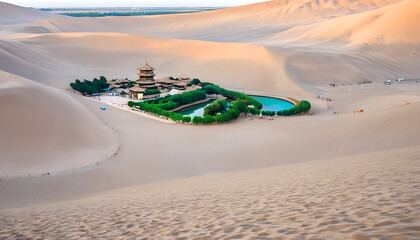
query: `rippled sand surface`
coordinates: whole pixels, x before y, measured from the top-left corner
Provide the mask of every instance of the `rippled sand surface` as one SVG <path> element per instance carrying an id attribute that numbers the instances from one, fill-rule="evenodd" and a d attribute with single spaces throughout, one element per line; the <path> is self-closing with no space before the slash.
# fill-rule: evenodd
<path id="1" fill-rule="evenodd" d="M 102 238 L 117 239 L 293 239 L 420 239 L 420 156 L 417 150 L 409 149 L 405 151 L 386 152 L 336 159 L 289 165 L 271 168 L 192 178 L 126 188 L 75 201 L 51 204 L 30 208 L 0 211 L 0 235 L 2 239 L 98 239 Z"/>

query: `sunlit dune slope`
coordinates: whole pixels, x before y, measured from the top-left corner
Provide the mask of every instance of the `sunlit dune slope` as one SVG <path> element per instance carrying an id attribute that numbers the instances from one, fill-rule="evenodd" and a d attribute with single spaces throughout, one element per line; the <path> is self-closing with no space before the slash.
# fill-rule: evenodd
<path id="1" fill-rule="evenodd" d="M 217 43 L 191 40 L 189 41 L 152 38 L 129 34 L 111 33 L 56 33 L 58 34 L 34 35 L 28 37 L 3 40 L 0 44 L 4 47 L 4 51 L 0 51 L 0 57 L 6 61 L 0 63 L 0 69 L 38 81 L 60 87 L 68 88 L 68 83 L 76 79 L 91 78 L 105 75 L 109 78 L 118 77 L 127 77 L 131 79 L 136 79 L 138 65 L 147 60 L 156 68 L 158 77 L 186 75 L 192 77 L 197 77 L 203 80 L 221 84 L 227 87 L 271 91 L 275 89 L 297 93 L 302 93 L 299 87 L 288 78 L 283 68 L 284 63 L 282 58 L 275 57 L 262 46 L 238 43 Z"/>
<path id="2" fill-rule="evenodd" d="M 415 43 L 419 43 L 420 39 L 420 21 L 418 21 L 420 14 L 420 1 L 416 0 L 406 0 L 399 3 L 387 6 L 382 8 L 353 15 L 349 15 L 315 24 L 308 26 L 297 27 L 275 35 L 275 37 L 268 37 L 270 43 L 276 43 L 280 40 L 291 42 L 299 40 L 308 42 L 318 40 L 337 41 L 347 43 L 367 44 L 380 43 L 384 44 L 401 43 L 410 44 Z"/>
<path id="3" fill-rule="evenodd" d="M 65 94 L 60 90 L 45 86 L 4 72 L 0 72 L 0 110 L 1 114 L 0 121 L 0 178 L 25 175 L 29 173 L 37 174 L 60 171 L 83 167 L 90 165 L 107 158 L 116 147 L 117 143 L 111 139 L 114 134 L 110 128 L 105 126 L 103 122 L 95 117 L 79 102 Z"/>
<path id="4" fill-rule="evenodd" d="M 118 32 L 169 38 L 189 39 L 230 42 L 244 42 L 254 40 L 283 31 L 298 25 L 315 23 L 323 20 L 373 9 L 400 1 L 401 0 L 366 0 L 362 1 L 340 0 L 324 0 L 320 1 L 312 0 L 299 0 L 295 1 L 287 0 L 276 0 L 261 3 L 213 11 L 190 14 L 182 14 L 159 16 L 121 17 L 91 18 L 73 18 L 45 20 L 22 27 L 15 31 L 36 33 L 53 32 Z"/>

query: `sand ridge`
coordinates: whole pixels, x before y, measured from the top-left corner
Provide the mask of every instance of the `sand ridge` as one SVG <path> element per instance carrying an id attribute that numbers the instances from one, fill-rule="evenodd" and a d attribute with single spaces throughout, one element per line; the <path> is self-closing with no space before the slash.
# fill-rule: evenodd
<path id="1" fill-rule="evenodd" d="M 6 238 L 22 238 L 35 236 L 45 238 L 88 239 L 94 238 L 151 239 L 331 239 L 415 239 L 419 237 L 419 197 L 419 180 L 420 162 L 418 148 L 410 148 L 397 151 L 391 151 L 320 161 L 263 169 L 245 171 L 213 176 L 199 177 L 133 187 L 100 194 L 94 197 L 32 208 L 0 211 L 0 220 L 3 224 L 0 234 Z"/>

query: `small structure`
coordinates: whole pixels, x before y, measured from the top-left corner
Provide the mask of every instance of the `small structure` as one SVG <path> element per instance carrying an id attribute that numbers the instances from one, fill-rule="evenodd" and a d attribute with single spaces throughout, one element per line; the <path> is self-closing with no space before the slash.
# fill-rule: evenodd
<path id="1" fill-rule="evenodd" d="M 120 88 L 124 88 L 124 86 L 128 84 L 130 81 L 127 79 L 118 79 L 120 80 L 112 81 L 107 81 L 107 84 L 109 84 L 109 89 L 111 90 Z"/>
<path id="2" fill-rule="evenodd" d="M 187 88 L 187 84 L 191 82 L 191 79 L 187 77 L 181 77 L 177 78 L 164 78 L 156 80 L 157 85 L 158 83 L 159 89 L 164 89 L 169 90 L 173 89 L 186 90 Z"/>
<path id="3" fill-rule="evenodd" d="M 131 99 L 136 99 L 138 100 L 143 99 L 143 95 L 146 90 L 147 89 L 142 88 L 138 86 L 134 86 L 128 89 L 130 90 L 128 94 L 129 94 Z"/>

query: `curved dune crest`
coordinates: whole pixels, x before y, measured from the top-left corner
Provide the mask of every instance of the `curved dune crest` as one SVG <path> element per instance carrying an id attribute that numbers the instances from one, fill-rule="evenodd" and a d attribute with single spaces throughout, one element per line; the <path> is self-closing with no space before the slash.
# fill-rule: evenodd
<path id="1" fill-rule="evenodd" d="M 115 137 L 111 130 L 103 125 L 104 124 L 78 102 L 67 95 L 61 90 L 54 89 L 4 72 L 0 72 L 0 110 L 1 114 L 0 123 L 0 177 L 10 177 L 30 174 L 37 175 L 42 173 L 62 171 L 87 166 L 107 158 L 116 147 Z"/>
<path id="2" fill-rule="evenodd" d="M 222 42 L 247 42 L 287 30 L 292 27 L 320 22 L 325 20 L 381 7 L 401 1 L 402 0 L 365 0 L 361 1 L 341 0 L 276 0 L 260 3 L 212 11 L 189 14 L 180 14 L 160 16 L 110 17 L 100 18 L 60 18 L 43 20 L 15 30 L 21 32 L 37 32 L 41 33 L 48 32 L 115 32 L 137 34 L 157 37 L 202 40 Z"/>
<path id="3" fill-rule="evenodd" d="M 275 37 L 267 38 L 272 43 L 279 40 L 286 41 L 293 41 L 302 40 L 306 41 L 319 39 L 330 40 L 361 44 L 366 43 L 383 43 L 387 44 L 396 43 L 418 43 L 420 40 L 420 21 L 417 20 L 420 15 L 420 1 L 416 0 L 404 0 L 404 1 L 377 9 L 365 12 L 341 17 L 307 26 L 300 26 L 275 35 Z"/>
<path id="4" fill-rule="evenodd" d="M 39 11 L 40 10 L 31 9 L 10 4 L 2 2 L 0 2 L 0 24 L 5 25 L 12 24 L 16 24 L 35 21 L 36 20 L 44 19 L 61 17 L 65 17 L 65 16 Z"/>

